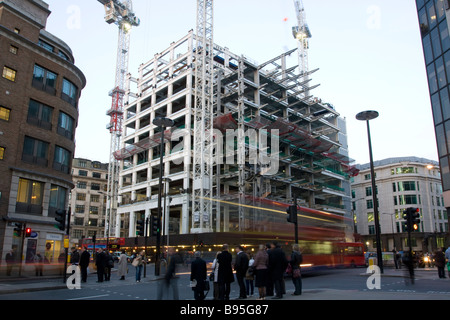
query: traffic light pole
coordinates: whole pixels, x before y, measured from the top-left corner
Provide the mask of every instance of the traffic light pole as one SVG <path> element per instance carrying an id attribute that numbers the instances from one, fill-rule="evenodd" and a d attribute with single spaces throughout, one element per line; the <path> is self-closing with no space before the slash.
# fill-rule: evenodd
<path id="1" fill-rule="evenodd" d="M 148 216 L 145 220 L 144 240 L 144 243 L 145 259 L 147 259 L 147 248 L 148 232 L 149 218 Z M 143 276 L 145 279 L 146 275 L 146 267 L 147 263 L 145 263 L 144 266 L 144 274 Z"/>
<path id="2" fill-rule="evenodd" d="M 295 243 L 298 244 L 298 217 L 296 217 L 294 225 L 295 227 Z M 297 198 L 294 194 L 294 204 L 297 209 Z"/>
<path id="3" fill-rule="evenodd" d="M 63 283 L 66 283 L 67 275 L 68 254 L 68 246 L 65 245 L 65 259 L 63 275 L 64 276 L 63 281 Z M 69 209 L 66 213 L 66 217 L 65 221 L 67 222 L 66 229 L 66 233 L 67 237 L 69 237 L 70 225 L 70 216 L 71 210 L 69 206 Z"/>

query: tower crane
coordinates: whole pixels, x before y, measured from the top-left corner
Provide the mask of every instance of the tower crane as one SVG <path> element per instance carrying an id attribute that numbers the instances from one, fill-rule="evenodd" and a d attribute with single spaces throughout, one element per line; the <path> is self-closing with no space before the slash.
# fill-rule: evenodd
<path id="1" fill-rule="evenodd" d="M 292 27 L 292 31 L 294 38 L 298 40 L 298 48 L 299 62 L 300 74 L 303 75 L 303 79 L 304 81 L 308 80 L 309 63 L 308 58 L 309 40 L 312 36 L 310 30 L 306 21 L 306 16 L 304 6 L 302 0 L 294 0 L 295 7 L 297 16 L 297 26 Z"/>
<path id="2" fill-rule="evenodd" d="M 194 125 L 193 168 L 193 187 L 192 212 L 193 216 L 191 233 L 212 232 L 212 206 L 213 172 L 213 117 L 214 95 L 214 73 L 213 60 L 214 56 L 213 39 L 213 0 L 197 0 L 196 52 L 195 63 L 195 88 Z"/>
<path id="3" fill-rule="evenodd" d="M 110 156 L 108 172 L 107 197 L 106 222 L 105 225 L 105 236 L 109 237 L 111 229 L 111 221 L 115 229 L 115 237 L 120 236 L 120 217 L 117 213 L 118 187 L 119 175 L 119 162 L 114 158 L 113 153 L 120 148 L 123 118 L 123 100 L 125 93 L 125 78 L 128 72 L 130 40 L 130 32 L 133 27 L 140 25 L 140 21 L 134 13 L 131 0 L 97 0 L 105 7 L 105 21 L 109 24 L 114 24 L 118 26 L 119 31 L 117 53 L 117 58 L 114 87 L 110 93 L 112 97 L 112 103 L 111 108 L 106 112 L 110 117 L 110 123 L 106 126 L 111 135 L 110 152 Z"/>

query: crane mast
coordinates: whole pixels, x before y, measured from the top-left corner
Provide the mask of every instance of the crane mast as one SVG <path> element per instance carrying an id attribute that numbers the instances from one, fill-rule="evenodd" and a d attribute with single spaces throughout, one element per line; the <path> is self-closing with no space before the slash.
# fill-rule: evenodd
<path id="1" fill-rule="evenodd" d="M 292 32 L 294 37 L 298 42 L 299 68 L 300 74 L 303 75 L 303 81 L 307 81 L 308 79 L 309 64 L 308 57 L 309 44 L 309 40 L 312 36 L 310 30 L 306 21 L 306 16 L 304 6 L 302 0 L 294 0 L 297 18 L 297 26 L 292 27 Z M 307 92 L 306 96 L 310 95 Z"/>
<path id="2" fill-rule="evenodd" d="M 130 33 L 132 26 L 140 26 L 140 21 L 134 14 L 131 0 L 98 0 L 105 7 L 105 21 L 109 24 L 113 24 L 117 25 L 119 30 L 115 79 L 115 83 L 114 87 L 110 93 L 112 97 L 112 103 L 111 108 L 106 112 L 110 117 L 110 122 L 107 127 L 111 134 L 109 166 L 108 171 L 107 198 L 105 233 L 106 238 L 110 236 L 111 228 L 114 227 L 114 233 L 116 237 L 120 237 L 120 217 L 117 213 L 117 207 L 119 183 L 119 162 L 113 156 L 114 152 L 120 149 L 122 131 L 124 98 L 125 92 L 125 79 L 128 71 L 130 40 Z"/>
<path id="3" fill-rule="evenodd" d="M 211 199 L 213 190 L 213 110 L 214 98 L 213 37 L 213 0 L 197 0 L 196 52 L 195 59 L 195 81 L 194 132 L 193 175 L 192 224 L 191 233 L 212 232 L 212 203 Z"/>

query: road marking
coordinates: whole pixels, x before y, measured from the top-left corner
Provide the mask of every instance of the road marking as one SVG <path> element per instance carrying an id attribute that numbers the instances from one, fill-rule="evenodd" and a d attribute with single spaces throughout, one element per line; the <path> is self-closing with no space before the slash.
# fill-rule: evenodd
<path id="1" fill-rule="evenodd" d="M 109 294 L 106 294 L 104 295 L 91 296 L 85 297 L 76 298 L 68 299 L 69 300 L 80 300 L 89 299 L 103 297 L 109 296 Z"/>

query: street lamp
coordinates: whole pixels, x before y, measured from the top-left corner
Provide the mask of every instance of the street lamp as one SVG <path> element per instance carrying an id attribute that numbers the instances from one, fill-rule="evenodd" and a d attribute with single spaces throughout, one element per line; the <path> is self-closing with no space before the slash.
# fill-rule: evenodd
<path id="1" fill-rule="evenodd" d="M 361 112 L 356 115 L 356 119 L 362 121 L 366 121 L 367 127 L 368 140 L 370 161 L 371 173 L 372 191 L 374 212 L 375 224 L 377 253 L 378 267 L 380 268 L 380 272 L 383 273 L 383 263 L 382 258 L 380 230 L 379 218 L 377 197 L 376 193 L 375 174 L 374 169 L 372 149 L 370 131 L 369 121 L 377 118 L 380 114 L 376 111 L 370 110 Z"/>
<path id="2" fill-rule="evenodd" d="M 167 127 L 171 127 L 174 125 L 174 121 L 168 118 L 161 117 L 157 117 L 153 120 L 153 124 L 159 128 L 161 128 L 161 135 L 160 156 L 159 181 L 158 204 L 158 213 L 157 217 L 158 225 L 156 249 L 155 273 L 155 277 L 160 275 L 160 253 L 161 231 L 162 204 L 161 200 L 162 196 L 163 174 L 163 164 L 164 142 L 164 131 Z"/>

